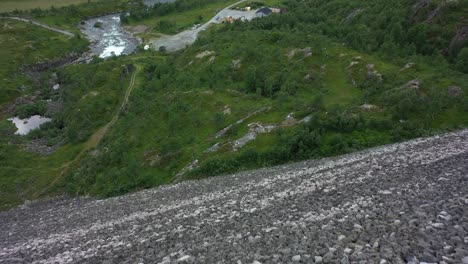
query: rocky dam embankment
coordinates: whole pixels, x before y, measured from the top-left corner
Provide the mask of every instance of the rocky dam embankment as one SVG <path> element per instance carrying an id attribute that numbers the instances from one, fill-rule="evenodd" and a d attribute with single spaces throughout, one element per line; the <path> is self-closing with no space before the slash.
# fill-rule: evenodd
<path id="1" fill-rule="evenodd" d="M 0 263 L 257 263 L 468 263 L 468 129 L 457 132 L 391 145 L 329 159 L 315 160 L 259 170 L 160 187 L 110 199 L 98 200 L 87 198 L 41 201 L 0 213 Z"/>

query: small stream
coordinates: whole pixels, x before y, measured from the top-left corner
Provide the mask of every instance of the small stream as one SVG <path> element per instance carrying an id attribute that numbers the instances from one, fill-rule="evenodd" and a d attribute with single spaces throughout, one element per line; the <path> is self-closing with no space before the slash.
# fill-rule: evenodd
<path id="1" fill-rule="evenodd" d="M 92 54 L 99 56 L 101 58 L 107 58 L 112 56 L 127 55 L 135 51 L 139 43 L 137 39 L 127 32 L 122 29 L 120 19 L 120 14 L 112 14 L 86 20 L 80 26 L 81 31 L 87 36 L 91 43 L 90 47 Z"/>
<path id="2" fill-rule="evenodd" d="M 120 13 L 115 14 L 111 14 L 85 20 L 80 24 L 80 28 L 83 34 L 84 33 L 91 43 L 90 47 L 91 55 L 96 55 L 102 58 L 107 58 L 112 56 L 127 55 L 135 51 L 139 44 L 138 40 L 129 33 L 123 30 L 121 26 Z M 144 4 L 149 7 L 151 7 L 158 3 L 169 3 L 177 1 L 175 0 L 143 0 Z"/>
<path id="3" fill-rule="evenodd" d="M 139 44 L 138 40 L 129 33 L 123 30 L 121 26 L 120 13 L 116 13 L 88 19 L 83 21 L 79 26 L 82 33 L 84 33 L 90 42 L 90 53 L 83 54 L 81 61 L 88 61 L 95 55 L 101 58 L 108 58 L 112 56 L 128 55 L 135 51 Z M 35 115 L 25 119 L 21 119 L 17 117 L 7 119 L 10 121 L 16 126 L 17 130 L 14 134 L 21 135 L 27 135 L 31 130 L 39 128 L 43 124 L 51 121 L 51 119 L 37 115 Z M 173 2 L 176 0 L 144 0 L 144 4 L 151 8 L 153 6 L 157 3 L 164 3 Z M 58 90 L 59 86 L 58 84 L 53 86 L 54 90 Z"/>

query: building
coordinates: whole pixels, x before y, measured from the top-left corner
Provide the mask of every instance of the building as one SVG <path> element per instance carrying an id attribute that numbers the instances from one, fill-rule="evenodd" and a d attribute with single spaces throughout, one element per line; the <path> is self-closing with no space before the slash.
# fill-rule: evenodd
<path id="1" fill-rule="evenodd" d="M 272 12 L 272 10 L 271 9 L 267 7 L 263 7 L 256 11 L 256 17 L 262 17 L 270 15 Z"/>

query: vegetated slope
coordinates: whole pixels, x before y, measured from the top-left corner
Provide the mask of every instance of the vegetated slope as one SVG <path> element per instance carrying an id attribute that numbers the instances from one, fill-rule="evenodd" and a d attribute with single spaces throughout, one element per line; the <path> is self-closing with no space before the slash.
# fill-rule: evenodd
<path id="1" fill-rule="evenodd" d="M 161 3 L 157 4 L 151 8 L 138 9 L 131 12 L 129 16 L 123 15 L 121 17 L 123 25 L 144 25 L 147 27 L 146 34 L 142 34 L 142 38 L 147 39 L 153 37 L 158 33 L 169 34 L 173 34 L 187 29 L 196 24 L 201 24 L 208 21 L 218 12 L 222 9 L 236 2 L 235 0 L 201 0 L 197 1 L 183 0 L 180 0 L 169 3 Z"/>
<path id="2" fill-rule="evenodd" d="M 468 11 L 468 3 L 464 1 L 412 0 L 414 1 L 399 0 L 390 2 L 377 0 L 365 1 L 346 1 L 338 0 L 326 1 L 313 0 L 300 2 L 291 1 L 289 3 L 299 9 L 298 17 L 303 21 L 315 23 L 314 29 L 324 34 L 344 41 L 352 47 L 361 50 L 369 52 L 380 52 L 392 58 L 416 53 L 431 56 L 441 54 L 454 61 L 462 48 L 467 46 L 468 40 L 466 33 L 468 22 L 466 15 Z"/>
<path id="3" fill-rule="evenodd" d="M 128 1 L 93 1 L 85 4 L 47 10 L 35 9 L 29 12 L 17 11 L 1 16 L 14 16 L 30 18 L 60 29 L 66 29 L 77 34 L 71 38 L 27 23 L 1 18 L 0 37 L 1 55 L 0 76 L 4 82 L 0 89 L 0 115 L 2 119 L 0 125 L 0 208 L 10 207 L 28 199 L 34 199 L 41 195 L 55 193 L 55 188 L 50 189 L 46 188 L 63 172 L 83 149 L 84 144 L 93 133 L 109 121 L 118 109 L 132 72 L 132 62 L 121 58 L 104 61 L 98 59 L 87 65 L 77 65 L 61 66 L 75 59 L 87 50 L 89 42 L 79 34 L 78 23 L 86 17 L 121 10 L 132 9 L 140 4 L 131 4 L 127 7 Z M 15 116 L 26 118 L 34 115 L 41 115 L 52 118 L 52 122 L 42 126 L 40 130 L 33 131 L 27 136 L 14 135 L 15 127 L 6 118 Z M 53 88 L 55 84 L 59 85 L 57 90 Z"/>
<path id="4" fill-rule="evenodd" d="M 0 105 L 10 101 L 23 94 L 30 93 L 39 88 L 35 79 L 31 80 L 27 75 L 28 66 L 39 63 L 56 60 L 67 56 L 71 53 L 80 53 L 86 50 L 87 41 L 83 39 L 71 38 L 58 33 L 52 32 L 42 28 L 22 22 L 0 18 L 1 25 L 0 30 L 1 46 L 0 55 L 2 59 L 0 63 L 0 77 L 2 81 L 0 88 L 0 92 L 2 95 L 0 99 Z"/>
<path id="5" fill-rule="evenodd" d="M 115 59 L 99 63 L 73 65 L 60 69 L 53 69 L 42 73 L 42 77 L 38 81 L 38 92 L 32 95 L 23 95 L 16 103 L 7 108 L 13 112 L 9 115 L 17 115 L 22 118 L 37 114 L 53 118 L 51 122 L 43 125 L 40 130 L 31 131 L 27 136 L 14 135 L 16 129 L 10 121 L 4 120 L 0 123 L 0 175 L 1 201 L 2 207 L 10 206 L 26 199 L 33 199 L 60 174 L 65 167 L 80 152 L 84 142 L 97 130 L 111 120 L 117 112 L 128 85 L 132 69 L 132 65 L 126 65 L 127 61 Z M 60 83 L 59 90 L 53 90 L 49 82 L 54 74 Z M 43 151 L 52 148 L 56 151 Z"/>
<path id="6" fill-rule="evenodd" d="M 299 3 L 285 1 L 283 5 L 290 13 L 270 16 L 247 23 L 237 23 L 217 26 L 205 32 L 194 45 L 179 53 L 166 55 L 163 61 L 142 60 L 144 67 L 142 84 L 131 99 L 126 113 L 93 156 L 85 159 L 79 169 L 69 175 L 64 185 L 69 192 L 110 196 L 175 180 L 203 177 L 263 166 L 270 166 L 296 160 L 329 156 L 466 126 L 468 122 L 467 107 L 467 75 L 457 70 L 459 59 L 448 60 L 434 43 L 434 52 L 426 53 L 423 49 L 406 46 L 410 41 L 401 40 L 394 51 L 383 48 L 391 42 L 383 41 L 370 48 L 348 42 L 347 38 L 367 24 L 368 39 L 378 40 L 380 35 L 387 33 L 373 28 L 369 21 L 379 15 L 387 17 L 386 1 L 350 1 L 356 5 L 360 3 L 366 8 L 375 8 L 370 12 L 363 12 L 346 23 L 348 15 L 356 8 L 340 1 L 307 1 Z M 410 22 L 413 3 L 398 3 L 394 8 L 405 22 L 403 30 L 407 39 L 413 34 L 408 29 L 422 22 Z M 465 8 L 465 3 L 458 1 L 457 8 L 440 15 L 462 19 L 457 10 Z M 315 20 L 305 10 L 330 14 L 322 20 Z M 449 43 L 454 34 L 454 29 L 444 28 L 443 38 Z M 258 138 L 239 148 L 236 144 L 248 138 L 255 134 Z M 142 52 L 140 56 L 153 56 L 151 52 Z M 267 134 L 263 132 L 273 126 L 277 127 Z M 389 20 L 387 26 L 394 24 Z"/>
<path id="7" fill-rule="evenodd" d="M 0 14 L 4 16 L 17 16 L 31 18 L 35 20 L 51 26 L 68 30 L 79 35 L 80 31 L 77 25 L 84 19 L 91 17 L 98 16 L 108 13 L 117 13 L 134 9 L 146 8 L 141 1 L 115 0 L 95 0 L 93 1 L 89 1 L 77 5 L 73 4 L 66 6 L 50 6 L 42 8 L 34 8 L 31 10 L 24 10 L 20 9 L 16 10 L 11 10 L 7 13 Z M 20 5 L 22 1 L 17 1 Z"/>
<path id="8" fill-rule="evenodd" d="M 331 159 L 315 160 L 283 166 L 157 188 L 106 200 L 95 200 L 88 198 L 69 200 L 59 199 L 28 204 L 16 209 L 0 213 L 0 262 L 13 263 L 104 263 L 108 262 L 133 263 L 349 263 L 361 261 L 379 263 L 437 263 L 442 262 L 461 263 L 468 258 L 466 231 L 468 227 L 468 130 L 387 146 Z"/>
<path id="9" fill-rule="evenodd" d="M 40 8 L 43 9 L 47 9 L 53 7 L 60 7 L 70 5 L 74 5 L 91 1 L 87 0 L 58 0 L 60 1 L 54 0 L 0 0 L 0 12 L 9 12 L 17 10 L 27 10 Z"/>
<path id="10" fill-rule="evenodd" d="M 432 52 L 410 44 L 413 34 L 410 29 L 419 25 L 430 28 L 442 25 L 440 37 L 449 45 L 463 21 L 461 11 L 466 9 L 465 2 L 451 2 L 449 8 L 440 13 L 439 19 L 429 23 L 412 15 L 415 2 L 397 2 L 392 8 L 384 1 L 338 1 L 285 1 L 280 4 L 290 12 L 271 16 L 250 22 L 221 25 L 208 29 L 193 46 L 173 55 L 140 50 L 136 54 L 107 60 L 94 59 L 89 65 L 74 65 L 42 72 L 37 86 L 20 95 L 29 96 L 39 90 L 36 102 L 21 100 L 11 115 L 29 116 L 34 113 L 50 115 L 54 121 L 25 137 L 15 136 L 12 123 L 5 120 L 0 123 L 0 167 L 2 208 L 26 199 L 37 198 L 36 191 L 50 185 L 70 162 L 82 151 L 84 142 L 116 113 L 134 65 L 142 66 L 136 77 L 137 84 L 118 120 L 99 145 L 88 153 L 59 184 L 43 192 L 55 194 L 64 191 L 74 195 L 85 194 L 111 196 L 184 179 L 198 178 L 311 158 L 330 156 L 468 126 L 467 75 L 461 71 L 465 62 L 463 49 L 451 57 L 440 42 L 429 40 Z M 78 33 L 77 25 L 84 17 L 121 10 L 147 10 L 141 3 L 111 1 L 107 6 L 104 2 L 93 2 L 77 6 L 15 13 Z M 399 24 L 402 28 L 402 39 L 387 41 L 380 36 L 389 35 L 387 28 Z M 206 12 L 205 7 L 224 1 L 206 1 L 210 5 L 180 10 L 180 16 L 194 17 L 194 10 Z M 48 100 L 64 103 L 54 114 L 47 113 Z M 369 46 L 351 41 L 362 36 L 377 42 Z M 48 149 L 47 155 L 31 153 L 38 143 Z M 56 78 L 60 83 L 61 89 L 52 91 L 49 81 Z M 389 10 L 398 13 L 401 20 L 395 22 L 385 13 Z M 306 11 L 329 14 L 318 21 Z M 386 18 L 388 23 L 372 24 L 376 16 Z M 177 13 L 177 5 L 171 6 L 169 17 Z M 355 12 L 360 6 L 373 12 Z M 50 51 L 46 46 L 31 53 Z M 154 21 L 150 19 L 135 20 L 130 23 Z M 393 42 L 398 43 L 397 47 L 387 49 Z M 359 36 L 349 37 L 357 31 Z"/>

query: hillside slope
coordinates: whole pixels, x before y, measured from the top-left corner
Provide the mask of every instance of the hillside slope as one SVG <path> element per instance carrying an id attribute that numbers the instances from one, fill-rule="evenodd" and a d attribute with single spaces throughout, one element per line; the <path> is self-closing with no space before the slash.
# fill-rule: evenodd
<path id="1" fill-rule="evenodd" d="M 105 200 L 79 199 L 38 202 L 5 212 L 0 212 L 0 263 L 123 263 L 286 263 L 337 262 L 346 263 L 363 260 L 379 263 L 402 263 L 435 262 L 460 263 L 468 258 L 468 129 L 430 138 L 423 138 L 330 159 L 314 160 L 278 167 L 195 181 L 138 192 L 133 194 Z"/>
<path id="2" fill-rule="evenodd" d="M 0 163 L 0 210 L 21 204 L 25 201 L 58 195 L 112 197 L 161 185 L 306 160 L 336 156 L 387 144 L 468 128 L 468 55 L 466 28 L 467 1 L 419 0 L 329 0 L 248 0 L 239 7 L 278 6 L 282 12 L 246 22 L 236 21 L 197 28 L 200 33 L 193 45 L 173 53 L 143 48 L 167 34 L 183 32 L 218 16 L 218 12 L 237 0 L 184 0 L 147 7 L 139 0 L 98 0 L 74 6 L 1 14 L 26 18 L 75 34 L 72 38 L 20 21 L 5 19 L 0 31 L 0 57 L 8 58 L 0 65 L 0 78 L 5 80 L 0 89 Z M 87 50 L 89 42 L 79 28 L 85 25 L 101 30 L 96 16 L 123 11 L 121 17 L 113 16 L 114 25 L 135 33 L 143 43 L 131 54 L 105 59 L 95 58 L 88 64 L 53 66 L 66 57 L 74 57 Z M 17 135 L 15 126 L 8 118 L 26 119 L 35 115 L 43 116 L 52 120 L 27 135 Z M 89 145 L 117 113 L 119 118 L 96 145 Z M 131 94 L 124 95 L 131 76 L 135 77 L 135 86 Z M 123 99 L 129 103 L 120 109 Z"/>

